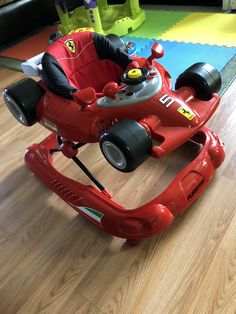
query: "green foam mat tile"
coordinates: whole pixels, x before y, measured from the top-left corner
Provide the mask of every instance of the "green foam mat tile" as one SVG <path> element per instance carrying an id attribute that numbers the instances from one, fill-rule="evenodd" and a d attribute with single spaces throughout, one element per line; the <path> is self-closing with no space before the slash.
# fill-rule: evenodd
<path id="1" fill-rule="evenodd" d="M 132 32 L 127 35 L 130 36 L 146 38 L 156 38 L 161 35 L 165 32 L 171 27 L 188 15 L 191 13 L 189 12 L 177 11 L 147 10 L 145 12 L 146 16 L 146 20 L 145 21 L 139 28 Z"/>

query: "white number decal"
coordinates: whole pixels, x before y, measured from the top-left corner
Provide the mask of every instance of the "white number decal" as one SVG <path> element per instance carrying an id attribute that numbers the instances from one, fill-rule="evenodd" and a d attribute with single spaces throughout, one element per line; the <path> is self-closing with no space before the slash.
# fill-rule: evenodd
<path id="1" fill-rule="evenodd" d="M 166 108 L 168 108 L 174 103 L 174 99 L 167 94 L 163 94 L 165 95 L 161 96 L 161 98 L 159 98 L 159 101 L 163 104 L 164 104 Z"/>

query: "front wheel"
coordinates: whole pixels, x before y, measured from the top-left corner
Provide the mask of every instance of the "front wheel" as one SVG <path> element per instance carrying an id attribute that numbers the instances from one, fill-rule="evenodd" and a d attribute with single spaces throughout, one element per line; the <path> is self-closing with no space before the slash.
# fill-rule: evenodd
<path id="1" fill-rule="evenodd" d="M 189 86 L 193 88 L 196 92 L 196 97 L 201 100 L 210 100 L 213 93 L 217 93 L 221 87 L 221 76 L 217 69 L 216 69 L 211 65 L 207 63 L 198 63 L 194 64 L 183 72 L 184 73 L 180 74 L 176 81 L 175 88 L 176 90 L 180 88 L 185 86 Z"/>
<path id="2" fill-rule="evenodd" d="M 150 137 L 145 129 L 137 122 L 129 119 L 125 119 L 112 126 L 109 130 L 102 135 L 100 139 L 100 147 L 102 152 L 104 156 L 111 165 L 118 170 L 125 172 L 129 172 L 135 169 L 149 157 L 151 150 L 152 146 L 152 142 Z"/>

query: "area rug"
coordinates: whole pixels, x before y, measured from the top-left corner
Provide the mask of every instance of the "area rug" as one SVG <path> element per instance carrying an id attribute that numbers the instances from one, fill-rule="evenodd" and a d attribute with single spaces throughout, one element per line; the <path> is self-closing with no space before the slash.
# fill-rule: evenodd
<path id="1" fill-rule="evenodd" d="M 45 28 L 39 32 L 31 36 L 12 46 L 7 48 L 0 51 L 0 66 L 7 67 L 18 70 L 22 70 L 20 66 L 22 62 L 28 59 L 33 57 L 38 54 L 45 51 L 49 44 L 50 34 L 57 31 L 57 25 L 53 25 Z"/>

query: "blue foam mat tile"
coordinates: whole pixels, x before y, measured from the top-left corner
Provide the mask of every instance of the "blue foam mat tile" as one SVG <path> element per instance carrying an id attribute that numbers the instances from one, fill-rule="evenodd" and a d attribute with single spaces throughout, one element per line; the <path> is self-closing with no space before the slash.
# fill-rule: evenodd
<path id="1" fill-rule="evenodd" d="M 204 44 L 193 44 L 189 43 L 177 42 L 158 40 L 158 42 L 162 44 L 165 52 L 164 57 L 158 61 L 168 70 L 172 78 L 173 82 L 175 82 L 176 78 L 187 68 L 193 64 L 199 62 L 204 62 L 209 63 L 217 69 L 221 71 L 224 67 L 231 59 L 236 53 L 236 48 L 234 47 L 216 46 Z M 147 42 L 146 46 L 139 50 L 138 55 L 145 58 L 149 56 L 151 51 L 152 43 Z"/>
<path id="2" fill-rule="evenodd" d="M 155 39 L 143 38 L 127 36 L 125 36 L 121 39 L 125 42 L 134 42 L 136 45 L 136 50 L 135 55 L 140 55 L 139 52 L 144 48 L 147 46 L 152 45 L 155 41 Z"/>

